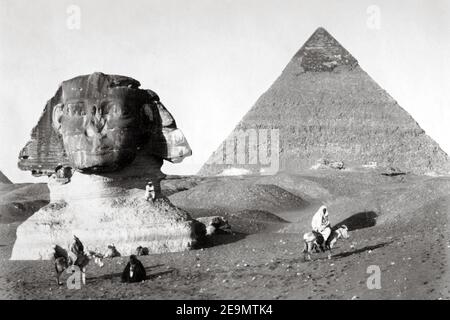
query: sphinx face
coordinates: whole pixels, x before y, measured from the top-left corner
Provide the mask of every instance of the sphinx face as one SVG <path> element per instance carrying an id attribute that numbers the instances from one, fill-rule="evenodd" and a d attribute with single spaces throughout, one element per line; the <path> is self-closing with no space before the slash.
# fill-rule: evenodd
<path id="1" fill-rule="evenodd" d="M 139 159 L 158 160 L 164 159 L 173 162 L 178 162 L 192 154 L 189 144 L 180 129 L 178 129 L 172 116 L 160 101 L 158 95 L 151 90 L 141 89 L 138 81 L 129 77 L 95 72 L 91 74 L 79 76 L 62 82 L 55 94 L 47 103 L 37 125 L 34 127 L 31 139 L 21 150 L 19 156 L 19 169 L 32 171 L 33 175 L 52 175 L 62 167 L 68 167 L 84 173 L 109 172 L 116 171 L 133 162 L 139 153 Z"/>
<path id="2" fill-rule="evenodd" d="M 116 170 L 130 163 L 135 159 L 138 146 L 142 138 L 142 104 L 137 103 L 133 97 L 110 95 L 99 99 L 71 99 L 63 102 L 64 104 L 55 106 L 53 117 L 54 127 L 61 133 L 65 150 L 73 166 L 80 171 L 89 171 L 104 172 Z"/>

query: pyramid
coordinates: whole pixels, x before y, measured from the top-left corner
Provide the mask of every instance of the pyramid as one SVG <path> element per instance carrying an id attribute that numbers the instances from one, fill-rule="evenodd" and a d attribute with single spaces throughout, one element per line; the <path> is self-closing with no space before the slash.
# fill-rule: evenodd
<path id="1" fill-rule="evenodd" d="M 0 170 L 0 183 L 8 184 L 12 184 L 12 183 Z"/>
<path id="2" fill-rule="evenodd" d="M 294 56 L 271 87 L 261 96 L 228 137 L 210 157 L 198 173 L 202 175 L 217 175 L 231 173 L 259 174 L 269 171 L 268 167 L 274 171 L 298 172 L 310 169 L 321 159 L 344 162 L 346 167 L 370 166 L 391 167 L 408 172 L 419 174 L 435 173 L 440 174 L 450 174 L 450 163 L 447 154 L 432 140 L 409 114 L 359 66 L 358 61 L 323 28 L 318 28 Z M 270 167 L 270 159 L 277 164 Z"/>

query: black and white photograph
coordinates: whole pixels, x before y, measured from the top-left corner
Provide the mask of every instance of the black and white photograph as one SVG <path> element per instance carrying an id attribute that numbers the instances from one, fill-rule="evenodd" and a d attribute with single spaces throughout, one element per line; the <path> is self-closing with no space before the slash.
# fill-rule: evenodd
<path id="1" fill-rule="evenodd" d="M 162 315 L 209 317 L 216 315 L 267 316 L 278 313 L 277 302 L 308 300 L 450 300 L 450 0 L 281 0 L 93 0 L 0 0 L 0 300 L 140 300 L 173 301 Z"/>

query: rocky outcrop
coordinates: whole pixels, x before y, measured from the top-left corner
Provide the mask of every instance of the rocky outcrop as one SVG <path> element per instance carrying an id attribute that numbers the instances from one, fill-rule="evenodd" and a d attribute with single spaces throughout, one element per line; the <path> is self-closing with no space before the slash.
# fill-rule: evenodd
<path id="1" fill-rule="evenodd" d="M 216 234 L 228 234 L 232 232 L 231 226 L 230 226 L 228 222 L 224 217 L 220 216 L 211 216 L 209 217 L 203 217 L 197 218 L 197 222 L 198 221 L 202 223 L 206 226 L 206 235 L 209 236 Z"/>
<path id="2" fill-rule="evenodd" d="M 346 168 L 357 167 L 376 162 L 379 167 L 396 167 L 403 171 L 420 174 L 433 173 L 450 174 L 450 165 L 448 155 L 424 131 L 410 115 L 359 66 L 357 60 L 346 50 L 323 28 L 319 28 L 315 32 L 295 55 L 272 86 L 261 96 L 227 139 L 214 153 L 198 173 L 202 175 L 220 175 L 226 170 L 243 168 L 250 174 L 261 174 L 266 165 L 260 158 L 270 148 L 270 144 L 278 143 L 278 147 L 270 152 L 275 153 L 279 171 L 298 172 L 309 169 L 320 159 L 333 159 L 344 162 Z M 267 131 L 278 132 L 279 141 L 264 138 L 266 134 L 253 136 L 249 133 L 243 143 L 239 145 L 239 135 L 253 130 L 258 132 Z"/>
<path id="3" fill-rule="evenodd" d="M 327 159 L 319 159 L 315 165 L 310 168 L 313 169 L 332 169 L 341 170 L 345 168 L 345 166 L 343 162 L 341 161 L 331 161 Z"/>

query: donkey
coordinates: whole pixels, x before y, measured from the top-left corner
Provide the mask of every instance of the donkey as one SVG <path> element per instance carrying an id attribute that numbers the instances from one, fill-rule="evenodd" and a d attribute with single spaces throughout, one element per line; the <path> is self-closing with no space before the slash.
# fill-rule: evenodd
<path id="1" fill-rule="evenodd" d="M 310 255 L 313 250 L 318 251 L 319 247 L 324 253 L 327 249 L 329 251 L 328 255 L 328 259 L 331 259 L 332 249 L 339 238 L 349 239 L 348 227 L 345 225 L 343 225 L 336 229 L 337 230 L 332 231 L 325 245 L 324 244 L 325 250 L 317 242 L 318 238 L 313 232 L 309 232 L 305 233 L 303 237 L 304 243 L 304 247 L 303 251 L 305 260 L 312 260 Z"/>
<path id="2" fill-rule="evenodd" d="M 91 250 L 88 255 L 85 253 L 83 244 L 78 237 L 74 236 L 74 241 L 70 248 L 70 252 L 68 252 L 59 245 L 53 245 L 53 255 L 54 263 L 56 274 L 56 279 L 58 286 L 63 284 L 60 280 L 61 274 L 72 265 L 78 266 L 81 271 L 82 281 L 83 284 L 86 284 L 86 268 L 92 258 L 94 262 L 101 267 L 103 267 L 102 257 L 96 254 Z"/>

